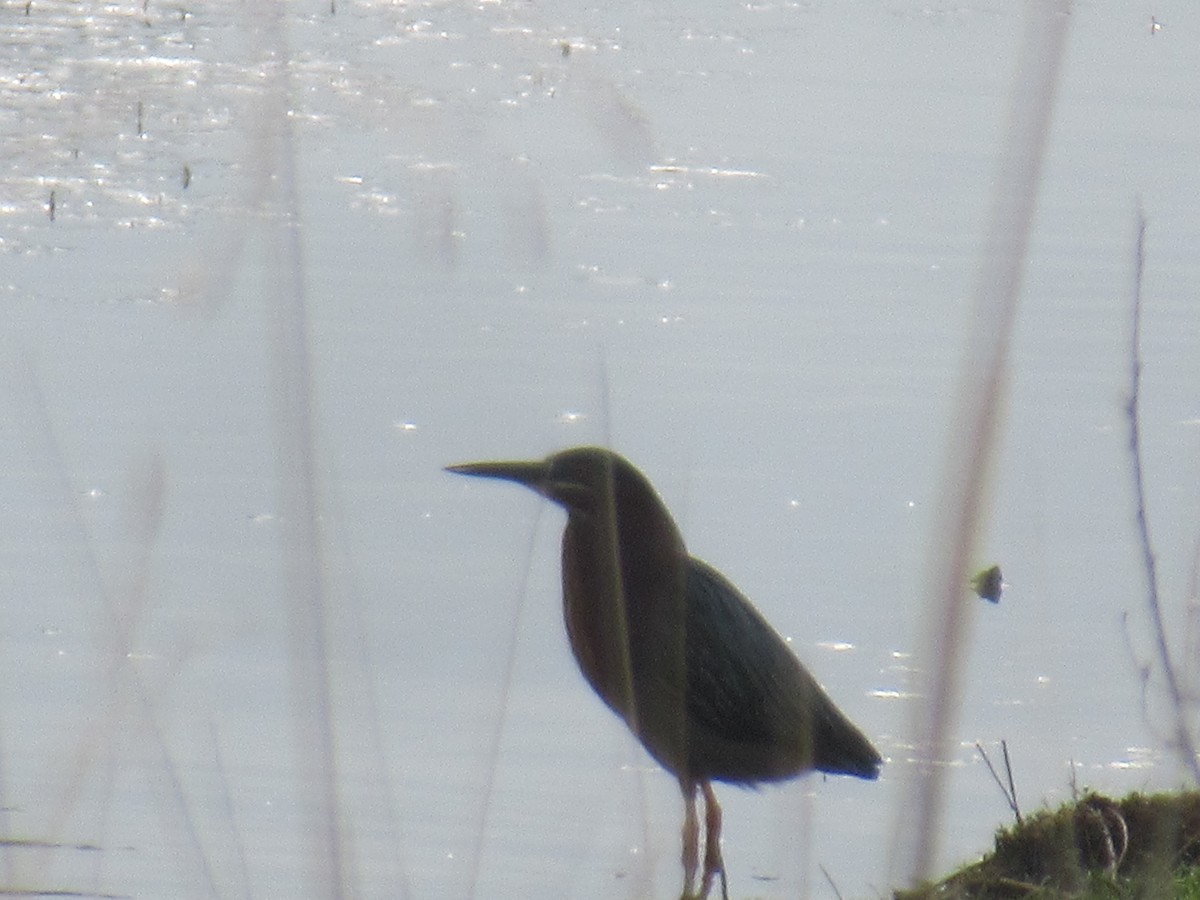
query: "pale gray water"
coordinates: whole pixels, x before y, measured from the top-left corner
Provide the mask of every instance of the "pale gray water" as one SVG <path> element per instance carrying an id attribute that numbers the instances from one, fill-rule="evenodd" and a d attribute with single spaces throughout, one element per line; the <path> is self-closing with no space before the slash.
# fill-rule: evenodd
<path id="1" fill-rule="evenodd" d="M 111 5 L 35 2 L 5 7 L 0 91 L 0 296 L 6 317 L 0 446 L 0 600 L 4 605 L 0 764 L 5 834 L 65 846 L 0 852 L 0 883 L 146 897 L 319 895 L 301 811 L 320 791 L 298 774 L 287 635 L 296 618 L 281 585 L 272 296 L 279 279 L 301 276 L 306 290 L 319 475 L 329 573 L 330 669 L 351 895 L 464 897 L 478 859 L 480 897 L 672 896 L 678 888 L 678 796 L 576 675 L 558 619 L 557 514 L 516 488 L 451 479 L 441 465 L 601 441 L 623 451 L 654 479 L 697 552 L 746 590 L 890 760 L 880 784 L 814 779 L 757 793 L 722 789 L 734 896 L 833 896 L 817 865 L 850 897 L 886 892 L 893 831 L 905 818 L 914 662 L 940 466 L 1021 22 L 1013 3 L 539 5 L 418 3 L 290 4 L 277 19 L 243 3 Z M 1160 717 L 1149 728 L 1120 622 L 1127 610 L 1138 654 L 1150 654 L 1131 514 L 1124 407 L 1135 195 L 1148 215 L 1143 397 L 1151 513 L 1166 600 L 1179 644 L 1200 519 L 1199 80 L 1200 14 L 1186 2 L 1134 8 L 1107 0 L 1075 6 L 1016 334 L 1009 412 L 980 564 L 1000 561 L 1011 584 L 1000 606 L 977 609 L 941 855 L 946 866 L 983 851 L 1010 813 L 972 747 L 1008 739 L 1024 806 L 1068 797 L 1070 778 L 1108 792 L 1177 784 Z M 268 138 L 287 108 L 295 191 Z M 304 259 L 294 266 L 274 215 L 298 214 Z M 490 757 L 514 632 L 515 666 L 497 758 Z M 480 852 L 485 785 L 495 785 Z M 289 58 L 289 83 L 265 61 Z"/>

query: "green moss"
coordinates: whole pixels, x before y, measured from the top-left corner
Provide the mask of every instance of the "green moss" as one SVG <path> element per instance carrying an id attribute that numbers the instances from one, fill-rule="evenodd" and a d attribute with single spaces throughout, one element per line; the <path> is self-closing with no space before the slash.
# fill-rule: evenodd
<path id="1" fill-rule="evenodd" d="M 1021 823 L 997 832 L 994 850 L 977 863 L 964 868 L 940 882 L 895 894 L 896 900 L 1007 900 L 1024 897 L 1033 900 L 1064 900 L 1071 897 L 1092 900 L 1158 900 L 1162 898 L 1200 899 L 1200 792 L 1189 792 L 1130 795 L 1117 802 L 1093 793 L 1056 809 L 1039 811 Z"/>

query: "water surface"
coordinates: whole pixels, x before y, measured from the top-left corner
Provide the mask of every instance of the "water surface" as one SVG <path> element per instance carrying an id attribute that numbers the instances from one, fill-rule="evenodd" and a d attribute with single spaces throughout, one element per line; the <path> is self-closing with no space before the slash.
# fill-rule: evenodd
<path id="1" fill-rule="evenodd" d="M 755 601 L 889 760 L 880 783 L 815 778 L 753 793 L 724 788 L 726 853 L 734 896 L 834 896 L 873 896 L 902 876 L 889 851 L 905 822 L 917 653 L 953 393 L 962 369 L 969 304 L 1022 27 L 1011 3 L 541 5 L 437 2 L 174 6 L 39 2 L 7 8 L 0 100 L 0 293 L 6 316 L 0 445 L 0 592 L 5 610 L 0 777 L 5 834 L 52 845 L 0 852 L 4 883 L 118 896 L 268 896 L 349 895 L 583 897 L 675 895 L 680 806 L 673 779 L 656 769 L 577 676 L 561 629 L 557 578 L 560 514 L 514 488 L 450 478 L 441 466 L 475 458 L 536 456 L 577 442 L 613 445 L 648 472 L 697 553 L 720 567 Z M 1105 1 L 1075 6 L 1015 337 L 1008 411 L 979 563 L 1000 562 L 1011 585 L 999 606 L 976 609 L 940 858 L 947 866 L 984 851 L 1010 813 L 973 747 L 1008 740 L 1023 806 L 1066 799 L 1075 783 L 1111 792 L 1178 784 L 1157 679 L 1144 696 L 1137 668 L 1151 657 L 1131 505 L 1125 412 L 1135 197 L 1147 213 L 1143 404 L 1150 510 L 1172 637 L 1184 648 L 1186 598 L 1195 596 L 1200 346 L 1196 10 L 1177 2 L 1146 11 Z M 279 474 L 296 455 L 279 376 L 297 345 L 307 349 L 309 402 L 328 677 L 328 716 L 295 649 L 309 634 L 285 572 L 300 568 Z M 344 877 L 312 847 L 334 786 Z M 334 773 L 314 771 L 308 721 L 332 724 Z"/>

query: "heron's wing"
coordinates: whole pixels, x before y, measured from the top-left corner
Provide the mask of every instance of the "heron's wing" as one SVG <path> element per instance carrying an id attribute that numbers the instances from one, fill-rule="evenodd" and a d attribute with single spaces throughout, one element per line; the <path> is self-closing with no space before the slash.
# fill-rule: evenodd
<path id="1" fill-rule="evenodd" d="M 875 778 L 880 758 L 862 733 L 839 711 L 814 678 L 804 669 L 781 638 L 750 603 L 725 577 L 703 561 L 691 558 L 687 578 L 686 698 L 692 755 L 699 770 L 713 769 L 713 776 L 748 781 L 786 777 L 809 768 Z M 736 759 L 747 760 L 740 775 Z"/>

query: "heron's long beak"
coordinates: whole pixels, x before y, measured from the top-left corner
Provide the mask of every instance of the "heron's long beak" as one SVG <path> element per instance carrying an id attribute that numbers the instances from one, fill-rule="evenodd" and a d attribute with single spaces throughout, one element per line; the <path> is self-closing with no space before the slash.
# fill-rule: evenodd
<path id="1" fill-rule="evenodd" d="M 541 461 L 493 461 L 458 464 L 445 467 L 445 471 L 471 476 L 493 478 L 515 482 L 540 492 L 545 484 L 549 473 L 548 461 Z"/>

